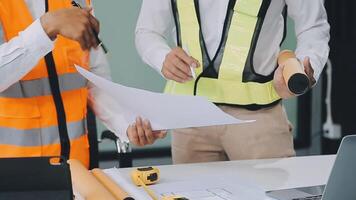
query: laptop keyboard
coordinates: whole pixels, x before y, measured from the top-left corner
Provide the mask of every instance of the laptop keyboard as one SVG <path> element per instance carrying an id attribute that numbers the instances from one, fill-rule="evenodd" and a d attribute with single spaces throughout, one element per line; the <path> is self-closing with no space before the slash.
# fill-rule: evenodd
<path id="1" fill-rule="evenodd" d="M 321 200 L 322 199 L 322 195 L 316 195 L 318 196 L 314 196 L 302 198 L 296 198 L 292 200 Z"/>

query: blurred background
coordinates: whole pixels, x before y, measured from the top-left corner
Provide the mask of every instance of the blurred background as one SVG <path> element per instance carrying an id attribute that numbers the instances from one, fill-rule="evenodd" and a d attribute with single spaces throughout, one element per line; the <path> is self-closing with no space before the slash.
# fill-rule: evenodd
<path id="1" fill-rule="evenodd" d="M 355 87 L 346 89 L 341 85 L 356 83 L 354 76 L 356 70 L 352 64 L 352 60 L 338 58 L 346 52 L 353 53 L 354 43 L 344 39 L 356 35 L 354 27 L 342 27 L 348 24 L 355 24 L 356 16 L 352 10 L 356 8 L 354 2 L 346 1 L 327 0 L 326 4 L 332 28 L 331 53 L 330 57 L 334 66 L 339 66 L 332 69 L 332 100 L 331 106 L 335 124 L 324 125 L 327 112 L 325 102 L 328 81 L 326 72 L 311 92 L 298 98 L 290 100 L 284 102 L 290 120 L 294 127 L 295 145 L 298 155 L 313 155 L 335 153 L 342 135 L 351 134 L 355 128 L 355 124 L 352 120 L 352 114 L 356 113 L 353 105 L 356 101 Z M 118 83 L 129 86 L 158 92 L 162 92 L 165 83 L 164 79 L 148 66 L 143 63 L 137 53 L 134 43 L 134 32 L 141 5 L 142 0 L 129 1 L 125 0 L 110 0 L 100 1 L 93 1 L 96 15 L 101 22 L 101 38 L 109 50 L 109 60 L 111 65 L 113 80 Z M 171 164 L 170 151 L 170 136 L 160 141 L 151 146 L 143 148 L 134 148 L 128 160 L 132 158 L 133 166 L 167 164 Z M 111 167 L 119 165 L 114 141 L 104 140 L 99 143 L 99 158 L 101 167 Z M 296 45 L 293 22 L 288 19 L 288 35 L 282 48 L 294 50 Z M 99 139 L 105 128 L 98 120 L 97 129 Z M 344 79 L 345 69 L 350 73 L 348 79 Z M 333 25 L 337 23 L 339 27 Z"/>

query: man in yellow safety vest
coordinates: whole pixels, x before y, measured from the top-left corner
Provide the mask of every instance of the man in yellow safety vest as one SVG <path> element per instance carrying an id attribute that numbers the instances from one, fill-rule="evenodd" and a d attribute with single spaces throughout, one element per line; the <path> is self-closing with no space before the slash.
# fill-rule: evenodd
<path id="1" fill-rule="evenodd" d="M 284 80 L 282 73 L 284 65 L 278 67 L 277 59 L 286 31 L 286 21 L 287 13 L 294 20 L 297 38 L 297 44 L 296 55 L 303 63 L 312 86 L 316 82 L 326 62 L 328 55 L 329 27 L 326 14 L 322 0 L 193 0 L 143 0 L 141 11 L 136 30 L 136 46 L 143 60 L 165 77 L 168 81 L 165 92 L 172 94 L 205 96 L 227 113 L 241 119 L 253 119 L 257 122 L 247 124 L 174 130 L 172 144 L 173 159 L 175 163 L 198 162 L 244 159 L 253 159 L 291 156 L 295 155 L 293 144 L 292 129 L 280 100 L 295 96 L 289 92 Z M 168 45 L 171 37 L 175 40 L 176 47 L 172 48 Z M 194 78 L 191 67 L 198 76 Z"/>

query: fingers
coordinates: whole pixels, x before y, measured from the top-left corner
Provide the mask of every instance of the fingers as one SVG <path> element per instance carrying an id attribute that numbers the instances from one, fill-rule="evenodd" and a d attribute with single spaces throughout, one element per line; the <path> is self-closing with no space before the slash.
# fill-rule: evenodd
<path id="1" fill-rule="evenodd" d="M 283 75 L 284 65 L 280 65 L 276 70 L 274 75 L 273 84 L 276 91 L 281 98 L 286 99 L 293 97 L 295 95 L 290 92 L 288 87 L 286 83 Z"/>
<path id="2" fill-rule="evenodd" d="M 91 39 L 91 41 L 93 45 L 92 47 L 97 48 L 99 44 L 99 42 L 97 38 L 97 34 L 94 32 L 92 31 L 90 32 L 92 36 Z"/>
<path id="3" fill-rule="evenodd" d="M 167 136 L 167 131 L 157 131 L 153 132 L 152 129 L 150 122 L 147 120 L 142 120 L 142 118 L 138 117 L 133 125 L 129 126 L 127 132 L 128 137 L 131 143 L 134 143 L 132 144 L 142 147 L 140 146 L 150 145 L 154 143 L 156 139 L 161 139 Z"/>
<path id="4" fill-rule="evenodd" d="M 303 65 L 306 67 L 310 67 L 310 58 L 309 57 L 305 57 L 304 62 L 303 60 Z"/>
<path id="5" fill-rule="evenodd" d="M 178 60 L 173 63 L 174 67 L 173 67 L 168 70 L 173 74 L 181 79 L 186 80 L 191 80 L 192 78 L 192 76 L 190 74 L 190 70 L 189 66 L 186 65 L 182 62 Z"/>
<path id="6" fill-rule="evenodd" d="M 199 67 L 199 63 L 193 58 L 186 53 L 182 48 L 175 48 L 177 49 L 176 51 L 176 55 L 182 60 L 190 67 L 196 68 Z"/>
<path id="7" fill-rule="evenodd" d="M 93 9 L 92 7 L 87 7 L 83 8 L 83 10 L 89 13 L 90 13 L 94 10 Z"/>
<path id="8" fill-rule="evenodd" d="M 274 81 L 273 81 L 276 88 L 277 90 L 277 88 L 280 89 L 284 84 L 285 86 L 285 82 L 283 74 L 284 66 L 282 65 L 278 67 L 275 72 L 274 77 Z"/>
<path id="9" fill-rule="evenodd" d="M 150 122 L 148 120 L 144 120 L 143 125 L 145 126 L 143 126 L 146 138 L 148 142 L 148 144 L 153 144 L 155 142 L 155 138 L 154 138 Z"/>
<path id="10" fill-rule="evenodd" d="M 93 8 L 86 8 L 82 9 L 76 8 L 70 8 L 68 9 L 62 9 L 46 13 L 46 14 L 41 17 L 41 24 L 48 36 L 53 40 L 58 36 L 56 35 L 61 35 L 65 37 L 76 41 L 80 43 L 81 48 L 84 50 L 88 50 L 92 47 L 96 47 L 98 45 L 97 36 L 94 32 L 99 32 L 100 28 L 100 24 L 96 18 L 90 14 Z"/>
<path id="11" fill-rule="evenodd" d="M 87 11 L 88 9 L 84 12 L 86 12 L 85 17 L 86 15 L 86 22 L 85 20 L 86 30 L 86 38 L 87 36 L 86 40 L 88 43 L 88 45 L 87 45 L 90 50 L 91 47 L 95 47 L 94 48 L 98 46 L 97 35 L 97 34 L 99 30 L 99 22 Z"/>
<path id="12" fill-rule="evenodd" d="M 167 55 L 163 65 L 162 72 L 162 73 L 167 79 L 177 81 L 175 82 L 183 83 L 192 80 L 191 67 L 198 67 L 199 63 L 193 58 L 186 53 L 183 49 L 179 48 L 175 48 Z"/>
<path id="13" fill-rule="evenodd" d="M 92 41 L 94 45 L 94 47 L 97 47 L 98 46 L 100 41 L 98 39 L 98 34 L 100 31 L 100 24 L 98 20 L 92 15 L 90 15 L 89 18 L 91 26 L 91 30 L 92 30 L 91 32 L 93 36 L 92 39 Z"/>
<path id="14" fill-rule="evenodd" d="M 127 134 L 130 141 L 132 143 L 137 146 L 141 146 L 141 144 L 137 133 L 136 124 L 132 124 L 134 125 L 131 125 L 128 127 Z"/>
<path id="15" fill-rule="evenodd" d="M 177 76 L 176 76 L 172 73 L 166 69 L 164 69 L 163 68 L 162 73 L 165 77 L 166 78 L 169 80 L 171 80 L 175 81 L 179 83 L 182 83 L 187 82 L 185 80 Z"/>
<path id="16" fill-rule="evenodd" d="M 275 72 L 275 81 L 279 84 L 285 83 L 284 77 L 283 75 L 283 71 L 285 66 L 283 65 L 282 65 L 278 67 Z"/>
<path id="17" fill-rule="evenodd" d="M 96 41 L 93 33 L 92 32 L 91 27 L 89 25 L 85 25 L 83 29 L 82 27 L 82 32 L 80 34 L 77 39 L 79 43 L 80 43 L 83 50 L 90 50 L 90 48 L 98 46 L 96 45 Z"/>
<path id="18" fill-rule="evenodd" d="M 83 51 L 84 49 L 84 51 L 87 50 L 88 50 L 87 43 L 86 39 L 84 39 L 86 38 L 81 36 L 76 39 L 79 43 Z"/>
<path id="19" fill-rule="evenodd" d="M 89 40 L 88 43 L 90 44 L 90 48 L 92 47 L 96 48 L 98 46 L 98 42 L 96 38 L 96 34 L 94 33 L 92 28 L 90 26 L 88 29 Z"/>
<path id="20" fill-rule="evenodd" d="M 141 146 L 143 146 L 149 143 L 147 142 L 149 141 L 147 141 L 145 133 L 143 127 L 142 120 L 139 116 L 136 120 L 136 126 L 137 132 L 140 142 Z"/>
<path id="21" fill-rule="evenodd" d="M 157 131 L 153 133 L 156 139 L 162 139 L 166 137 L 167 133 L 167 131 Z"/>
<path id="22" fill-rule="evenodd" d="M 314 77 L 314 70 L 311 65 L 310 60 L 310 58 L 308 57 L 306 57 L 303 62 L 304 68 L 304 70 L 308 77 L 310 82 L 310 86 L 308 87 L 312 87 L 316 82 L 316 79 Z"/>
<path id="23" fill-rule="evenodd" d="M 177 57 L 174 57 L 173 62 L 173 63 L 181 72 L 185 74 L 185 76 L 190 77 L 191 77 L 190 65 L 184 62 L 181 58 Z"/>
<path id="24" fill-rule="evenodd" d="M 174 53 L 171 53 L 167 55 L 162 71 L 166 78 L 182 83 L 191 80 L 192 78 L 190 75 L 190 67 L 176 56 Z"/>
<path id="25" fill-rule="evenodd" d="M 90 11 L 93 9 L 91 8 L 86 8 L 79 11 L 82 13 L 82 24 L 84 27 L 81 34 L 82 39 L 84 43 L 81 44 L 83 50 L 88 50 L 93 47 L 95 47 L 94 48 L 98 46 L 98 42 L 96 38 L 97 38 L 96 33 L 94 33 L 94 30 L 99 30 L 99 24 L 95 18 L 90 14 Z"/>
<path id="26" fill-rule="evenodd" d="M 93 8 L 91 7 L 87 7 L 83 9 L 84 11 L 88 13 L 88 15 L 87 16 L 90 23 L 90 27 L 92 31 L 91 30 L 93 37 L 94 35 L 93 40 L 94 42 L 95 40 L 94 44 L 98 45 L 98 41 L 96 40 L 97 36 L 100 31 L 100 22 L 93 16 L 91 12 L 92 12 Z"/>
<path id="27" fill-rule="evenodd" d="M 87 31 L 87 27 L 84 33 L 83 34 L 83 38 L 82 36 L 84 43 L 83 45 L 85 49 L 82 50 L 88 50 L 92 47 L 91 36 L 88 30 Z"/>
<path id="28" fill-rule="evenodd" d="M 93 29 L 94 29 L 96 33 L 97 35 L 100 31 L 100 22 L 92 15 L 90 15 L 89 18 L 91 24 Z"/>

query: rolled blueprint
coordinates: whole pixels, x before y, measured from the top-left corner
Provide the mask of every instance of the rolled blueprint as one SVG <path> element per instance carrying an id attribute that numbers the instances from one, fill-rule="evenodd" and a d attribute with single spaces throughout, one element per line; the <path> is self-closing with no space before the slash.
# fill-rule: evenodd
<path id="1" fill-rule="evenodd" d="M 110 192 L 95 178 L 93 174 L 89 171 L 77 160 L 69 160 L 68 162 L 70 166 L 72 181 L 74 189 L 86 200 L 116 200 Z"/>
<path id="2" fill-rule="evenodd" d="M 104 173 L 102 170 L 98 169 L 94 169 L 93 168 L 92 173 L 101 184 L 105 186 L 107 190 L 109 190 L 111 193 L 116 199 L 117 200 L 135 200 L 131 197 L 130 197 L 128 193 L 123 190 L 120 186 Z"/>
<path id="3" fill-rule="evenodd" d="M 278 60 L 278 64 L 280 65 L 284 65 L 283 76 L 288 87 L 291 93 L 298 95 L 305 93 L 308 90 L 309 86 L 309 79 L 305 72 L 304 73 L 304 68 L 302 64 L 296 59 L 296 56 L 293 51 L 285 50 L 279 54 Z"/>

